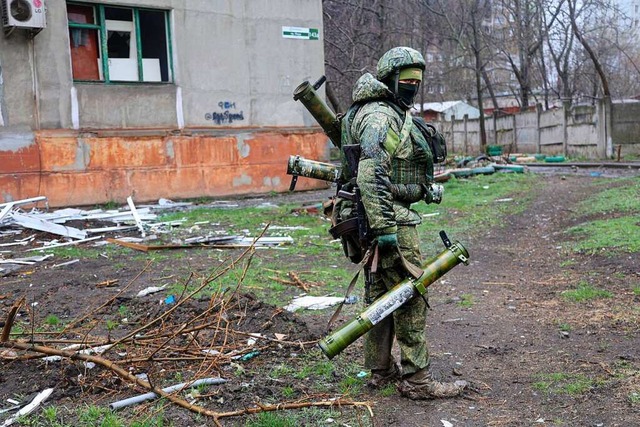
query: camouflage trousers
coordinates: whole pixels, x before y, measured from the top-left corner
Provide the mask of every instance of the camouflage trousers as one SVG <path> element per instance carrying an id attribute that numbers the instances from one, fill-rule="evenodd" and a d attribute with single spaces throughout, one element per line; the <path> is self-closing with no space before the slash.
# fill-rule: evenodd
<path id="1" fill-rule="evenodd" d="M 402 374 L 406 376 L 428 367 L 429 359 L 425 332 L 427 307 L 424 300 L 420 297 L 416 297 L 406 303 L 389 316 L 379 323 L 365 335 L 364 350 L 365 368 L 372 370 L 388 370 L 394 362 L 391 353 L 394 337 L 400 346 Z M 369 304 L 381 296 L 398 283 L 407 277 L 407 273 L 402 266 L 399 258 L 389 254 L 381 256 L 377 273 L 365 296 L 365 302 Z M 418 234 L 416 226 L 398 226 L 397 234 L 400 250 L 407 261 L 419 266 L 421 262 Z"/>

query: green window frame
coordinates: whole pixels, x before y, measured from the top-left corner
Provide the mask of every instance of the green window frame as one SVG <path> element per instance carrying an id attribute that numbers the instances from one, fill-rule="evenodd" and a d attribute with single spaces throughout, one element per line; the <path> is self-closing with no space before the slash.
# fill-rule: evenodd
<path id="1" fill-rule="evenodd" d="M 145 8 L 107 4 L 67 1 L 67 9 L 70 44 L 74 81 L 113 83 L 172 83 L 174 79 L 173 71 L 172 42 L 169 10 Z M 93 40 L 93 48 L 87 49 L 92 43 L 85 41 L 89 38 Z"/>

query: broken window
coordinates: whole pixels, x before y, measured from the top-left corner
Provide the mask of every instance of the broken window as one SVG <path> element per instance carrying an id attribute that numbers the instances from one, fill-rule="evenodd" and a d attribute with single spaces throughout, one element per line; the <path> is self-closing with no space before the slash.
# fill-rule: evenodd
<path id="1" fill-rule="evenodd" d="M 67 12 L 69 27 L 69 38 L 73 77 L 77 81 L 130 82 L 172 82 L 170 49 L 169 16 L 167 11 L 159 10 L 84 3 L 67 2 Z"/>

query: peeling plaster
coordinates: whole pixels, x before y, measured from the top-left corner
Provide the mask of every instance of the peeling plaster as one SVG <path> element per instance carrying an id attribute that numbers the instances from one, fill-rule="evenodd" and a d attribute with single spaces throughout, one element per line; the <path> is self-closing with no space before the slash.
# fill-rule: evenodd
<path id="1" fill-rule="evenodd" d="M 90 146 L 81 139 L 79 139 L 77 143 L 75 155 L 75 159 L 73 164 L 60 166 L 54 166 L 52 170 L 59 171 L 79 171 L 86 170 L 90 162 L 90 158 L 91 150 Z"/>
<path id="2" fill-rule="evenodd" d="M 0 133 L 0 151 L 10 151 L 16 153 L 22 149 L 30 146 L 35 143 L 33 133 Z"/>
<path id="3" fill-rule="evenodd" d="M 5 203 L 9 203 L 14 201 L 14 199 L 12 195 L 10 193 L 2 192 L 2 196 L 4 204 Z"/>
<path id="4" fill-rule="evenodd" d="M 168 157 L 172 159 L 175 159 L 175 152 L 174 143 L 172 139 L 168 139 L 166 145 L 166 152 Z"/>
<path id="5" fill-rule="evenodd" d="M 236 137 L 237 143 L 237 147 L 240 157 L 245 158 L 249 156 L 250 152 L 250 145 L 245 142 L 246 136 L 248 135 L 242 134 L 238 134 Z"/>
<path id="6" fill-rule="evenodd" d="M 274 177 L 264 177 L 263 180 L 263 185 L 269 187 L 277 187 L 280 185 L 281 181 L 280 177 L 276 176 Z"/>
<path id="7" fill-rule="evenodd" d="M 233 186 L 236 187 L 246 185 L 251 185 L 252 183 L 252 178 L 249 176 L 245 174 L 241 175 L 241 176 L 233 178 Z"/>

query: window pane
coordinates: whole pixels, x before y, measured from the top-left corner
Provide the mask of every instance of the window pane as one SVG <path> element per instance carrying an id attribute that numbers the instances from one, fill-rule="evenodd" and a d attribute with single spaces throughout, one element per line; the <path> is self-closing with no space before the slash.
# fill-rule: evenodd
<path id="1" fill-rule="evenodd" d="M 69 33 L 73 78 L 77 80 L 100 80 L 98 64 L 99 39 L 97 30 L 73 28 L 69 28 Z"/>
<path id="2" fill-rule="evenodd" d="M 127 8 L 123 8 L 105 7 L 105 19 L 109 20 L 128 21 L 133 21 L 132 9 Z"/>
<path id="3" fill-rule="evenodd" d="M 69 22 L 75 23 L 88 24 L 95 24 L 94 12 L 94 8 L 91 6 L 87 6 L 75 5 L 67 4 L 67 13 Z"/>
<path id="4" fill-rule="evenodd" d="M 165 12 L 161 11 L 140 10 L 139 14 L 141 41 L 141 49 L 143 60 L 143 73 L 145 81 L 169 81 L 169 74 Z"/>
<path id="5" fill-rule="evenodd" d="M 131 32 L 123 31 L 108 31 L 107 41 L 108 49 L 108 58 L 131 58 Z"/>

